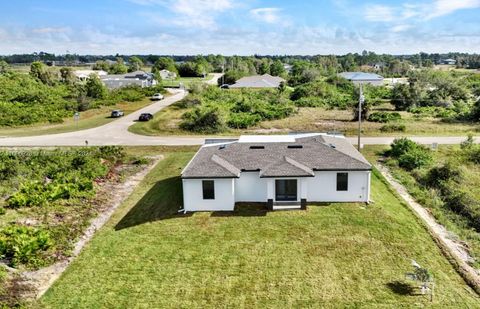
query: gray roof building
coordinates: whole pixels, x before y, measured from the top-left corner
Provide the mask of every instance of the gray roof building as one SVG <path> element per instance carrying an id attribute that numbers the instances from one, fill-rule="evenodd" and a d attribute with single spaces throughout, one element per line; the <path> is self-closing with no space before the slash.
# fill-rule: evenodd
<path id="1" fill-rule="evenodd" d="M 222 142 L 215 144 L 207 144 L 202 147 L 184 170 L 181 177 L 185 179 L 206 178 L 239 178 L 241 172 L 258 171 L 261 178 L 280 177 L 314 177 L 314 171 L 364 171 L 371 170 L 371 164 L 342 136 L 333 136 L 321 133 L 312 133 L 308 134 L 264 136 L 242 136 L 239 140 Z"/>
<path id="2" fill-rule="evenodd" d="M 268 74 L 259 75 L 244 77 L 240 79 L 234 84 L 228 87 L 231 88 L 275 88 L 279 87 L 280 83 L 286 81 L 282 78 L 277 76 L 272 76 Z"/>
<path id="3" fill-rule="evenodd" d="M 377 74 L 372 73 L 356 72 L 342 72 L 344 73 L 339 73 L 338 75 L 346 79 L 351 81 L 355 84 L 369 84 L 378 86 L 383 84 L 384 77 L 381 76 Z"/>

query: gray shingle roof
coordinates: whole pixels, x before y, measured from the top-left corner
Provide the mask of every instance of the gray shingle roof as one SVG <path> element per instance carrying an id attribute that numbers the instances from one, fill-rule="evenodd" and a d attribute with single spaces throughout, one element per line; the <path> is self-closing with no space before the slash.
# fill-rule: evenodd
<path id="1" fill-rule="evenodd" d="M 240 79 L 234 84 L 228 87 L 231 88 L 275 88 L 279 87 L 280 83 L 285 81 L 282 77 L 272 76 L 268 74 L 263 74 L 265 75 L 260 75 L 244 77 Z"/>
<path id="2" fill-rule="evenodd" d="M 293 142 L 231 142 L 223 144 L 211 144 L 203 146 L 184 170 L 182 174 L 182 178 L 234 178 L 239 177 L 241 171 L 260 171 L 260 177 L 286 177 L 290 176 L 301 177 L 313 176 L 315 170 L 370 170 L 372 165 L 344 138 L 318 134 L 296 136 Z"/>

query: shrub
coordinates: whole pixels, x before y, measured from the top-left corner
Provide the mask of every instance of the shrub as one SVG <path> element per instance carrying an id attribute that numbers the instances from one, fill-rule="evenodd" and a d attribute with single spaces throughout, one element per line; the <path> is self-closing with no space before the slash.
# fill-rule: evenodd
<path id="1" fill-rule="evenodd" d="M 407 138 L 397 138 L 399 139 L 395 139 L 391 145 L 391 148 L 388 154 L 394 158 L 398 158 L 402 155 L 419 147 L 419 145 L 413 141 Z"/>
<path id="2" fill-rule="evenodd" d="M 393 121 L 397 121 L 401 119 L 401 115 L 399 113 L 395 112 L 374 112 L 369 115 L 368 120 L 368 121 L 373 122 L 387 123 Z"/>
<path id="3" fill-rule="evenodd" d="M 9 260 L 10 266 L 15 266 L 19 264 L 24 264 L 32 266 L 35 266 L 41 263 L 41 257 L 44 252 L 53 246 L 54 243 L 47 231 L 41 229 L 30 227 L 11 225 L 0 230 L 0 258 Z"/>
<path id="4" fill-rule="evenodd" d="M 411 170 L 425 166 L 430 164 L 433 160 L 431 155 L 426 149 L 418 147 L 407 152 L 399 156 L 398 159 L 399 166 L 407 170 Z"/>
<path id="5" fill-rule="evenodd" d="M 388 124 L 381 127 L 380 126 L 380 131 L 385 132 L 405 132 L 406 130 L 406 126 L 403 124 Z"/>
<path id="6" fill-rule="evenodd" d="M 220 111 L 218 107 L 198 107 L 193 110 L 188 112 L 182 115 L 183 120 L 180 124 L 180 128 L 190 131 L 198 132 L 211 133 L 216 133 L 221 132 L 225 130 L 225 121 L 224 117 Z"/>
<path id="7" fill-rule="evenodd" d="M 1 205 L 0 208 L 0 215 L 4 215 L 6 212 L 5 207 L 4 209 Z"/>
<path id="8" fill-rule="evenodd" d="M 429 170 L 425 177 L 425 182 L 430 186 L 439 189 L 441 189 L 444 184 L 448 181 L 458 183 L 462 182 L 463 174 L 461 168 L 457 165 L 451 162 L 448 162 L 442 165 L 434 167 Z"/>
<path id="9" fill-rule="evenodd" d="M 227 125 L 232 128 L 244 129 L 254 125 L 260 121 L 261 121 L 262 117 L 261 116 L 257 114 L 243 113 L 231 113 L 229 121 L 228 119 Z"/>

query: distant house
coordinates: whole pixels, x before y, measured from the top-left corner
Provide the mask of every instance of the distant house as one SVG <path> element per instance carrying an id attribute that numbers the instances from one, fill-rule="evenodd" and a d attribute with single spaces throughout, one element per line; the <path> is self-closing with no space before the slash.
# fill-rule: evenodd
<path id="1" fill-rule="evenodd" d="M 371 165 L 350 143 L 344 136 L 321 133 L 310 133 L 306 134 L 265 136 L 242 136 L 236 140 L 213 140 L 205 143 L 182 172 L 184 211 L 233 211 L 237 202 L 248 202 L 265 203 L 270 210 L 304 208 L 307 202 L 369 202 L 370 188 Z"/>
<path id="2" fill-rule="evenodd" d="M 168 70 L 164 69 L 159 72 L 161 78 L 164 79 L 176 79 L 177 75 L 175 72 L 172 72 Z"/>
<path id="3" fill-rule="evenodd" d="M 285 71 L 288 73 L 292 73 L 291 72 L 293 68 L 294 67 L 290 64 L 284 64 L 283 66 Z"/>
<path id="4" fill-rule="evenodd" d="M 138 86 L 143 88 L 146 87 L 150 87 L 158 84 L 151 73 L 147 73 L 143 71 L 137 71 L 125 74 L 109 75 L 99 76 L 108 89 L 115 89 L 128 86 Z"/>
<path id="5" fill-rule="evenodd" d="M 383 83 L 384 78 L 381 76 L 377 74 L 360 72 L 344 72 L 339 74 L 339 76 L 351 81 L 355 84 L 357 85 L 362 84 L 368 84 L 376 86 L 380 86 L 384 84 Z"/>
<path id="6" fill-rule="evenodd" d="M 228 87 L 231 89 L 240 88 L 278 88 L 281 82 L 286 82 L 282 77 L 272 76 L 268 74 L 263 75 L 259 75 L 244 77 L 240 79 L 234 84 Z"/>
<path id="7" fill-rule="evenodd" d="M 72 72 L 79 80 L 83 81 L 87 80 L 90 76 L 91 74 L 95 74 L 100 77 L 108 75 L 108 73 L 102 70 L 76 70 Z"/>
<path id="8" fill-rule="evenodd" d="M 442 62 L 440 63 L 447 65 L 454 65 L 456 64 L 456 60 L 454 59 L 448 58 L 450 59 L 446 59 L 442 60 Z"/>

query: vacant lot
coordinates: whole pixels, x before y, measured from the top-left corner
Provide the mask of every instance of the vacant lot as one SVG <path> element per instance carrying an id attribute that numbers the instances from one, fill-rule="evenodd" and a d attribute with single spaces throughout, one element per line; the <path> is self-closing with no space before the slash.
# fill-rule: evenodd
<path id="1" fill-rule="evenodd" d="M 248 129 L 230 129 L 222 134 L 231 136 L 243 134 L 284 133 L 292 131 L 313 131 L 317 132 L 338 131 L 348 135 L 356 134 L 358 129 L 358 123 L 352 120 L 352 111 L 348 110 L 328 109 L 320 107 L 300 107 L 297 113 L 286 118 L 262 122 Z M 362 126 L 364 135 L 370 136 L 401 136 L 406 135 L 445 136 L 466 135 L 470 133 L 478 135 L 480 131 L 480 124 L 465 122 L 444 122 L 439 118 L 417 116 L 408 112 L 400 112 L 402 120 L 397 123 L 405 125 L 405 132 L 382 132 L 381 128 L 387 124 L 365 121 Z M 191 135 L 196 134 L 190 131 L 180 130 L 179 125 L 182 120 L 182 116 L 186 109 L 173 105 L 157 113 L 152 121 L 145 123 L 138 123 L 130 128 L 132 132 L 145 135 Z M 389 103 L 374 108 L 371 113 L 380 111 L 393 112 L 394 108 Z"/>
<path id="2" fill-rule="evenodd" d="M 171 152 L 164 148 L 165 158 L 148 176 L 63 275 L 39 302 L 46 308 L 133 308 L 282 307 L 412 307 L 430 305 L 427 298 L 420 295 L 411 283 L 405 280 L 405 273 L 411 270 L 410 260 L 415 259 L 423 266 L 431 270 L 436 280 L 436 294 L 433 307 L 479 307 L 480 302 L 478 298 L 448 263 L 420 223 L 376 175 L 373 179 L 372 197 L 375 203 L 369 206 L 361 204 L 334 204 L 309 206 L 307 211 L 267 212 L 252 205 L 231 213 L 198 213 L 191 215 L 178 215 L 177 211 L 181 206 L 181 181 L 177 175 L 195 153 L 185 148 L 181 151 Z"/>

